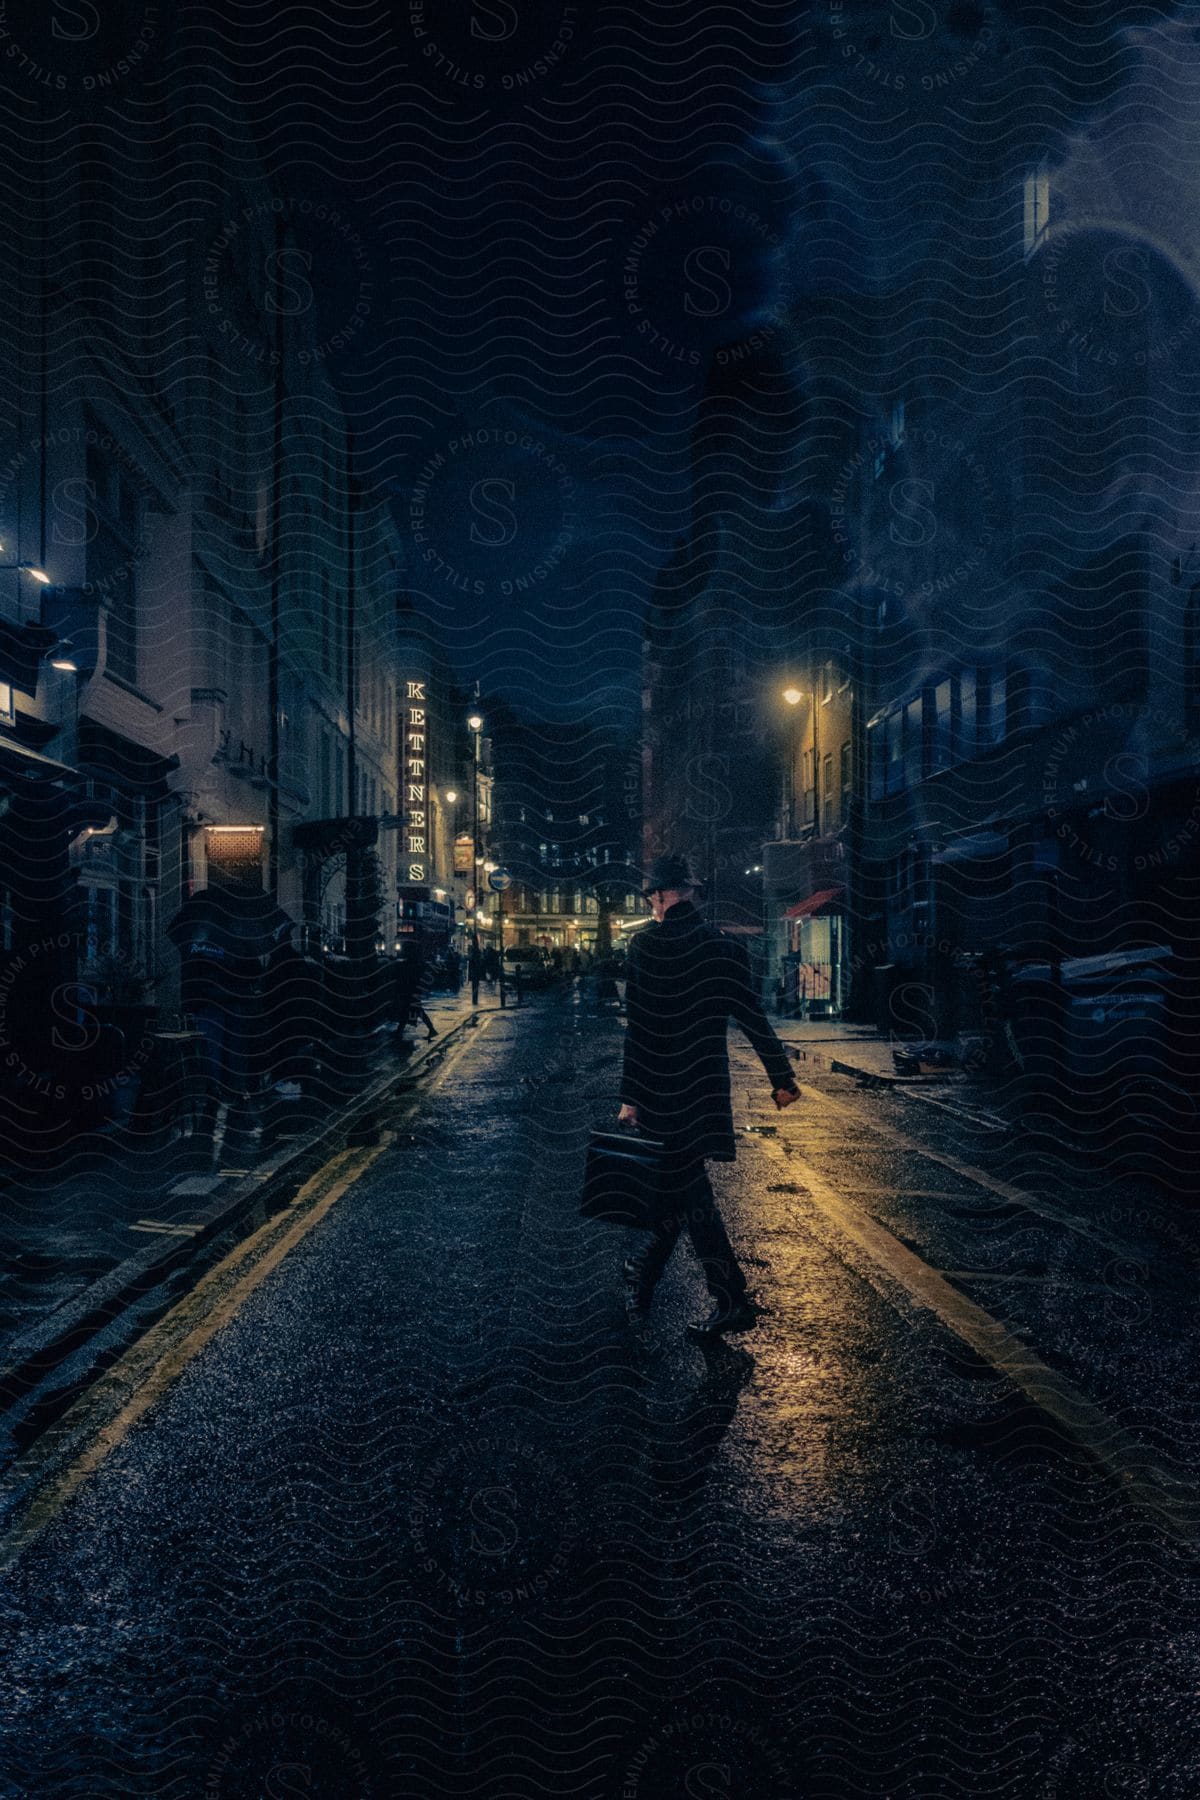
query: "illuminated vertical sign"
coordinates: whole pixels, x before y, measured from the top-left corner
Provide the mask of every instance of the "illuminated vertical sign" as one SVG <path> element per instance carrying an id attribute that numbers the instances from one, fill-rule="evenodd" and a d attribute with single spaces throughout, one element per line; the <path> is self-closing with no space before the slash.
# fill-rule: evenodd
<path id="1" fill-rule="evenodd" d="M 425 680 L 410 680 L 405 683 L 403 715 L 404 743 L 404 864 L 403 883 L 408 886 L 426 885 L 430 882 L 432 848 L 428 799 L 428 712 Z"/>

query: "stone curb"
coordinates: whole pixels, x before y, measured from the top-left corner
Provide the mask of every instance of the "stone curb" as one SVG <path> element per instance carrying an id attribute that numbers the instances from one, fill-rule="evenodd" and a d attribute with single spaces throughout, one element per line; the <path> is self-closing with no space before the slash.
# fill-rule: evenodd
<path id="1" fill-rule="evenodd" d="M 214 1242 L 247 1222 L 258 1223 L 286 1205 L 310 1175 L 338 1150 L 347 1146 L 385 1099 L 416 1086 L 422 1074 L 441 1061 L 446 1049 L 477 1022 L 479 1014 L 471 1010 L 344 1107 L 327 1118 L 302 1139 L 290 1141 L 284 1154 L 241 1177 L 229 1177 L 190 1236 L 151 1243 L 95 1280 L 80 1294 L 13 1339 L 0 1379 L 0 1415 L 15 1412 L 36 1390 L 90 1343 L 97 1344 L 97 1354 L 109 1355 L 113 1346 L 96 1342 L 125 1312 L 156 1289 L 172 1283 L 163 1308 L 179 1296 L 181 1275 L 193 1264 L 201 1264 Z M 69 1387 L 73 1392 L 94 1370 L 74 1372 Z M 138 1316 L 139 1328 L 150 1322 L 149 1316 Z"/>

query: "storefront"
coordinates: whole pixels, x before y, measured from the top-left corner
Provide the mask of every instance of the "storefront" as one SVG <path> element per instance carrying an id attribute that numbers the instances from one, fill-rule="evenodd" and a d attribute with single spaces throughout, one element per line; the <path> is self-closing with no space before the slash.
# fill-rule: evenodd
<path id="1" fill-rule="evenodd" d="M 844 887 L 837 886 L 816 890 L 805 899 L 784 910 L 788 943 L 782 961 L 782 1010 L 791 1017 L 840 1017 L 843 1003 L 843 968 L 845 952 Z"/>

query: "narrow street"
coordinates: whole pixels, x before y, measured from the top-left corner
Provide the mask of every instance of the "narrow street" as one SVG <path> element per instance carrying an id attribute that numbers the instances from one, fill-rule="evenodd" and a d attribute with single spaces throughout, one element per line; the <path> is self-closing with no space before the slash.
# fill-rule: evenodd
<path id="1" fill-rule="evenodd" d="M 481 1023 L 449 1057 L 417 1116 L 338 1158 L 311 1224 L 243 1259 L 206 1316 L 195 1296 L 184 1324 L 167 1317 L 133 1353 L 132 1399 L 114 1423 L 94 1394 L 78 1403 L 71 1455 L 60 1467 L 35 1443 L 3 1524 L 1 1794 L 16 1796 L 444 1795 L 482 1800 L 900 1796 L 1188 1796 L 1200 1791 L 1195 1466 L 1200 1419 L 1190 1396 L 1197 1234 L 1158 1199 L 1037 1159 L 988 1116 L 802 1072 L 802 1103 L 779 1116 L 752 1057 L 734 1052 L 739 1163 L 715 1172 L 727 1219 L 765 1310 L 755 1332 L 703 1353 L 682 1332 L 706 1307 L 698 1269 L 680 1249 L 641 1330 L 627 1320 L 619 1275 L 622 1234 L 580 1221 L 576 1207 L 587 1126 L 614 1113 L 621 1023 L 571 987 Z"/>

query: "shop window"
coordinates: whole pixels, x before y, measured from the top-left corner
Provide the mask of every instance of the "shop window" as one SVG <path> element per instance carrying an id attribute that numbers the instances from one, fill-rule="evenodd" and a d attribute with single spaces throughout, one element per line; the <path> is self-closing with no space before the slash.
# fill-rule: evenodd
<path id="1" fill-rule="evenodd" d="M 214 887 L 231 885 L 261 888 L 264 834 L 261 828 L 245 827 L 211 828 L 206 833 L 206 855 L 209 885 Z"/>

